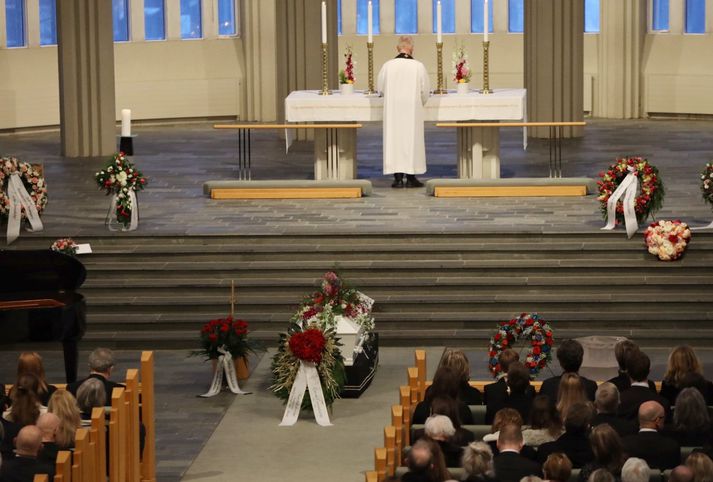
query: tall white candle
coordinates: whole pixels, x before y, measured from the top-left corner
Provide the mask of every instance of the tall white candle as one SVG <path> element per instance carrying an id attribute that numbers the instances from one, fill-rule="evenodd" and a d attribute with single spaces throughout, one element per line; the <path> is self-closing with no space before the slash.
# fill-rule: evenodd
<path id="1" fill-rule="evenodd" d="M 489 25 L 489 0 L 484 0 L 484 41 L 488 41 Z"/>
<path id="2" fill-rule="evenodd" d="M 373 43 L 373 11 L 372 2 L 373 1 L 369 0 L 367 8 L 368 18 L 368 43 Z"/>
<path id="3" fill-rule="evenodd" d="M 122 109 L 121 114 L 121 137 L 129 137 L 131 134 L 131 109 Z"/>
<path id="4" fill-rule="evenodd" d="M 437 41 L 438 43 L 442 43 L 442 12 L 441 1 L 439 0 L 437 3 L 437 16 L 436 20 L 437 26 Z"/>
<path id="5" fill-rule="evenodd" d="M 326 2 L 323 1 L 321 5 L 321 34 L 322 44 L 327 44 L 327 17 Z"/>

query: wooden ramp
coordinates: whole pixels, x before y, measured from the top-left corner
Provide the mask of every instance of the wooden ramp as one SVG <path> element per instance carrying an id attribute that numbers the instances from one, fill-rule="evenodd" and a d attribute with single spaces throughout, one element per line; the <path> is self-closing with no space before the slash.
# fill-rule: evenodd
<path id="1" fill-rule="evenodd" d="M 278 199 L 334 199 L 357 198 L 370 195 L 372 191 L 372 186 L 370 182 L 365 180 L 352 180 L 348 181 L 211 181 L 204 184 L 204 192 L 213 199 L 220 200 Z"/>

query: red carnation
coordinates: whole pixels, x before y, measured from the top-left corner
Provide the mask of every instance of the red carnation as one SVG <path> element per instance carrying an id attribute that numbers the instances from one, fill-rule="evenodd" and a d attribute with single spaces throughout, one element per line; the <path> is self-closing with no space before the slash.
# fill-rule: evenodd
<path id="1" fill-rule="evenodd" d="M 668 237 L 668 240 L 672 243 L 677 243 L 679 239 L 678 235 L 674 234 L 670 234 Z"/>
<path id="2" fill-rule="evenodd" d="M 315 328 L 311 328 L 302 332 L 296 333 L 290 337 L 289 342 L 290 351 L 299 359 L 317 364 L 321 362 L 323 352 L 326 344 L 326 340 L 323 333 L 319 330 Z"/>
<path id="3" fill-rule="evenodd" d="M 535 355 L 539 355 L 541 353 L 541 349 L 540 346 L 534 346 L 532 352 Z"/>

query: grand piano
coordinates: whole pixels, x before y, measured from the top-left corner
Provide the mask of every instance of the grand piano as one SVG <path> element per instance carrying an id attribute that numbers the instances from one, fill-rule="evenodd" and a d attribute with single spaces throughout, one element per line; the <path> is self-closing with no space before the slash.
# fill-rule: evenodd
<path id="1" fill-rule="evenodd" d="M 83 296 L 75 291 L 85 282 L 86 270 L 82 263 L 75 258 L 51 250 L 13 251 L 5 250 L 0 252 L 0 343 L 7 344 L 26 342 L 36 342 L 59 341 L 63 346 L 66 380 L 68 384 L 77 380 L 78 360 L 78 343 L 83 336 L 86 328 L 86 304 Z"/>

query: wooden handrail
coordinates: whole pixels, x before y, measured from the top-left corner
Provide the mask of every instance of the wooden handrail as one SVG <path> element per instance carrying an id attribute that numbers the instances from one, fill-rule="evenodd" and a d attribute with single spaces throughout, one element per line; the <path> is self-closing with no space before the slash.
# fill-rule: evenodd
<path id="1" fill-rule="evenodd" d="M 213 125 L 213 129 L 260 129 L 264 130 L 273 129 L 354 129 L 361 128 L 363 124 L 350 124 L 346 123 L 344 124 L 217 124 Z"/>
<path id="2" fill-rule="evenodd" d="M 436 124 L 437 127 L 449 128 L 458 127 L 582 127 L 588 124 L 585 122 L 575 121 L 577 122 L 505 122 L 501 123 L 495 122 L 465 122 L 459 123 L 455 122 L 439 123 Z"/>

